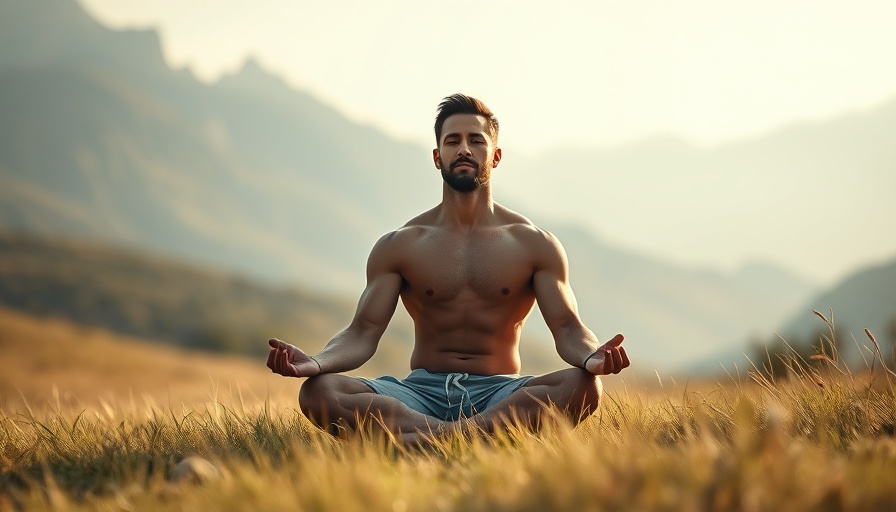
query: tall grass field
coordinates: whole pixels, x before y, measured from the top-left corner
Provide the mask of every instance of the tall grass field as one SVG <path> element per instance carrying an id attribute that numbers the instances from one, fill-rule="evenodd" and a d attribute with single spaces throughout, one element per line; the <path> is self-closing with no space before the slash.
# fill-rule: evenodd
<path id="1" fill-rule="evenodd" d="M 44 396 L 6 384 L 0 405 L 0 510 L 122 510 L 469 511 L 516 510 L 711 511 L 896 510 L 896 374 L 869 334 L 868 366 L 861 372 L 849 371 L 830 353 L 806 361 L 790 356 L 786 375 L 768 375 L 761 364 L 733 371 L 726 381 L 698 385 L 665 383 L 660 391 L 613 387 L 605 393 L 599 411 L 575 429 L 557 415 L 538 433 L 512 429 L 501 435 L 456 434 L 423 447 L 405 448 L 371 429 L 339 441 L 319 432 L 298 413 L 294 398 L 229 387 L 225 376 L 198 384 L 182 371 L 190 389 L 202 388 L 206 397 L 184 403 L 125 392 L 82 401 L 66 396 L 65 381 Z M 47 331 L 47 324 L 4 314 L 0 335 L 4 356 L 46 350 L 28 336 Z M 77 341 L 103 351 L 98 334 L 81 332 Z M 239 378 L 234 365 L 229 378 Z"/>

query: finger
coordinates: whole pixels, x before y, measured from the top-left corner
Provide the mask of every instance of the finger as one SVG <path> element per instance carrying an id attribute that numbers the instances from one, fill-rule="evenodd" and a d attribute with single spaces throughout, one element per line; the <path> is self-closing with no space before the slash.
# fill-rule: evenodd
<path id="1" fill-rule="evenodd" d="M 270 346 L 275 349 L 281 348 L 283 344 L 283 342 L 275 338 L 272 338 L 268 340 L 269 347 Z"/>
<path id="2" fill-rule="evenodd" d="M 615 363 L 613 357 L 613 349 L 607 349 L 603 352 L 605 353 L 604 357 L 604 361 L 603 374 L 607 374 L 614 373 Z"/>
<path id="3" fill-rule="evenodd" d="M 624 336 L 621 334 L 617 334 L 610 340 L 604 344 L 604 347 L 608 348 L 608 349 L 617 347 L 621 345 L 624 340 Z"/>
<path id="4" fill-rule="evenodd" d="M 616 347 L 618 348 L 611 350 L 613 363 L 613 373 L 616 374 L 620 372 L 623 368 L 623 363 L 621 353 L 620 354 L 621 347 Z"/>
<path id="5" fill-rule="evenodd" d="M 273 357 L 273 370 L 277 372 L 277 373 L 281 373 L 280 368 L 281 351 L 278 349 L 272 349 Z"/>
<path id="6" fill-rule="evenodd" d="M 287 353 L 285 349 L 278 349 L 277 351 L 276 364 L 278 373 L 279 373 L 285 376 L 289 374 L 286 373 L 287 363 Z"/>
<path id="7" fill-rule="evenodd" d="M 269 352 L 267 360 L 267 367 L 269 367 L 273 372 L 275 368 L 274 363 L 275 365 L 276 350 L 273 349 L 269 351 Z"/>
<path id="8" fill-rule="evenodd" d="M 591 359 L 597 363 L 593 368 L 596 370 L 590 372 L 596 375 L 602 375 L 606 373 L 606 370 L 610 362 L 607 357 L 607 351 L 603 349 L 599 349 L 593 359 Z"/>
<path id="9" fill-rule="evenodd" d="M 619 350 L 622 358 L 623 368 L 630 366 L 630 361 L 628 356 L 624 347 L 620 347 Z"/>
<path id="10" fill-rule="evenodd" d="M 295 368 L 292 364 L 292 359 L 289 350 L 285 349 L 284 348 L 283 353 L 282 367 L 283 375 L 288 376 L 296 376 L 297 374 Z"/>

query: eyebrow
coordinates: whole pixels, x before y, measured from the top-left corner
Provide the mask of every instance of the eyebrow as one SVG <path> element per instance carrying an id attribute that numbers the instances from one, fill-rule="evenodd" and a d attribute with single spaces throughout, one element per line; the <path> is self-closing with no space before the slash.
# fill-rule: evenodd
<path id="1" fill-rule="evenodd" d="M 469 132 L 470 137 L 474 137 L 478 136 L 488 140 L 489 136 L 486 132 L 480 131 L 474 132 Z M 446 140 L 452 137 L 460 137 L 462 132 L 450 132 L 452 133 L 447 133 L 443 135 L 442 140 Z"/>

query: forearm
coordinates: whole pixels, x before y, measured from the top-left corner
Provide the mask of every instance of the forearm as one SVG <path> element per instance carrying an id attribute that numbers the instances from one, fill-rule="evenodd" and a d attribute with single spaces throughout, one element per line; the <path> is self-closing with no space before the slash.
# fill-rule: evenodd
<path id="1" fill-rule="evenodd" d="M 559 357 L 572 366 L 582 368 L 586 359 L 593 354 L 599 345 L 599 341 L 592 331 L 580 323 L 575 323 L 564 327 L 554 332 L 555 344 Z"/>
<path id="2" fill-rule="evenodd" d="M 320 365 L 321 373 L 341 373 L 357 369 L 370 359 L 374 354 L 380 337 L 371 338 L 370 333 L 359 332 L 356 328 L 350 326 L 335 336 L 319 353 L 311 356 Z"/>

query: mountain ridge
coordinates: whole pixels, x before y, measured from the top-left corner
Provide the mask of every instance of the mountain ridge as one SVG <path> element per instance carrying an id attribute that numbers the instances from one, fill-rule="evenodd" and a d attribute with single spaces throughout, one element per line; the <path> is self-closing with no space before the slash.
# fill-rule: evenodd
<path id="1" fill-rule="evenodd" d="M 762 135 L 700 148 L 675 137 L 664 136 L 618 147 L 593 150 L 580 147 L 542 153 L 516 162 L 515 179 L 502 185 L 511 198 L 547 196 L 546 204 L 563 204 L 543 214 L 581 219 L 620 244 L 643 251 L 641 240 L 650 240 L 650 246 L 663 246 L 669 255 L 693 254 L 695 246 L 711 253 L 713 260 L 728 259 L 735 253 L 780 264 L 829 285 L 860 267 L 863 262 L 844 267 L 832 278 L 819 278 L 831 274 L 828 266 L 821 270 L 817 252 L 843 253 L 851 246 L 858 246 L 869 262 L 896 256 L 896 244 L 889 238 L 878 236 L 883 220 L 896 215 L 888 194 L 896 188 L 896 145 L 892 144 L 892 133 L 896 132 L 896 96 L 871 108 L 854 110 L 814 123 L 794 123 Z M 720 250 L 705 243 L 718 238 Z M 555 175 L 546 180 L 545 169 L 555 169 Z M 636 217 L 625 214 L 632 210 L 640 212 Z"/>
<path id="2" fill-rule="evenodd" d="M 828 328 L 812 311 L 819 311 L 832 321 L 841 338 L 843 357 L 854 362 L 858 357 L 856 344 L 869 347 L 870 341 L 864 333 L 865 328 L 870 330 L 884 349 L 896 349 L 896 258 L 870 265 L 847 276 L 837 283 L 813 297 L 781 325 L 779 331 L 784 340 L 805 340 L 817 342 L 813 337 L 820 333 L 828 334 Z"/>
<path id="3" fill-rule="evenodd" d="M 152 56 L 144 70 L 138 56 L 126 48 L 104 48 L 103 52 L 123 52 L 114 58 L 97 59 L 87 50 L 58 66 L 48 59 L 24 67 L 0 66 L 0 110 L 8 114 L 0 121 L 1 227 L 27 232 L 95 238 L 110 243 L 139 247 L 252 275 L 269 283 L 290 283 L 329 293 L 355 297 L 363 287 L 366 256 L 378 237 L 439 202 L 441 181 L 432 166 L 429 149 L 392 138 L 372 127 L 355 123 L 304 91 L 297 91 L 250 59 L 241 70 L 212 84 L 201 84 L 180 70 L 157 69 Z M 689 269 L 608 245 L 589 228 L 572 226 L 560 217 L 532 215 L 537 224 L 559 235 L 569 253 L 573 282 L 584 318 L 603 339 L 620 330 L 628 335 L 630 352 L 646 366 L 668 368 L 720 345 L 739 343 L 750 329 L 763 327 L 814 291 L 813 285 L 797 278 L 774 278 L 758 289 L 750 289 L 737 274 Z M 542 322 L 532 319 L 525 334 L 549 341 Z M 19 0 L 5 0 L 4 7 L 29 4 Z M 84 30 L 108 30 L 98 25 Z M 546 187 L 539 194 L 557 193 Z M 105 37 L 86 34 L 91 41 Z"/>

